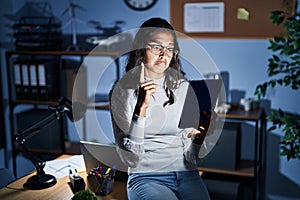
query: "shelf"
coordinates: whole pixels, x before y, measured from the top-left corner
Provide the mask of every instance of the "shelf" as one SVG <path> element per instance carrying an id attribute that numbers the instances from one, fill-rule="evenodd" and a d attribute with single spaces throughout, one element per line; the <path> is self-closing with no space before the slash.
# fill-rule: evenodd
<path id="1" fill-rule="evenodd" d="M 53 149 L 48 150 L 47 148 L 47 150 L 43 149 L 31 149 L 30 147 L 29 151 L 35 153 L 44 154 L 42 153 L 47 154 L 56 154 L 58 155 L 63 154 L 63 151 L 58 149 L 57 150 Z"/>
<path id="2" fill-rule="evenodd" d="M 32 153 L 41 154 L 50 154 L 59 155 L 63 154 L 63 151 L 59 149 L 48 149 L 44 150 L 46 149 L 29 148 L 28 151 Z M 21 147 L 16 147 L 18 151 L 23 152 L 20 148 Z"/>
<path id="3" fill-rule="evenodd" d="M 248 160 L 240 160 L 238 164 L 237 170 L 226 170 L 222 169 L 206 168 L 201 168 L 201 167 L 198 169 L 204 173 L 206 172 L 220 174 L 224 174 L 229 175 L 246 177 L 253 178 L 255 177 L 254 170 L 254 161 Z"/>
<path id="4" fill-rule="evenodd" d="M 27 104 L 42 105 L 57 106 L 58 104 L 58 102 L 52 101 L 46 101 L 30 100 L 15 100 L 11 102 L 16 105 L 19 104 Z"/>
<path id="5" fill-rule="evenodd" d="M 94 56 L 110 56 L 116 58 L 121 55 L 120 54 L 119 52 L 105 51 L 71 51 L 57 50 L 53 51 L 45 50 L 38 51 L 26 50 L 13 50 L 11 51 L 7 51 L 8 54 L 13 54 L 32 55 L 38 55 L 61 56 L 63 55 L 68 56 L 68 55 L 73 56 L 85 56 L 89 55 Z"/>
<path id="6" fill-rule="evenodd" d="M 254 121 L 259 121 L 263 113 L 263 109 L 261 108 L 260 108 L 253 110 L 249 111 L 245 111 L 241 109 L 234 109 L 230 110 L 227 114 L 218 114 L 218 117 L 229 119 L 245 120 Z"/>

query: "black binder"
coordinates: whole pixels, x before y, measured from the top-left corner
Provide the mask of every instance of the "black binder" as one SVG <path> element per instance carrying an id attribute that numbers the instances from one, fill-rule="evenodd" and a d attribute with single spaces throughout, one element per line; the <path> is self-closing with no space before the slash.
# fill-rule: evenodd
<path id="1" fill-rule="evenodd" d="M 60 81 L 60 77 L 59 68 L 57 60 L 41 60 L 37 61 L 37 77 L 38 95 L 38 99 L 42 101 L 45 100 L 45 101 L 49 101 L 53 100 L 56 101 L 60 96 L 60 84 L 59 86 Z"/>
<path id="2" fill-rule="evenodd" d="M 37 62 L 37 70 L 38 74 L 37 78 L 38 92 L 38 96 L 39 100 L 46 100 L 47 98 L 47 87 L 46 70 L 46 66 L 44 62 Z"/>
<path id="3" fill-rule="evenodd" d="M 21 63 L 19 61 L 15 61 L 13 64 L 14 74 L 14 85 L 15 87 L 16 99 L 22 99 L 22 78 L 21 67 Z"/>
<path id="4" fill-rule="evenodd" d="M 29 99 L 34 100 L 38 100 L 38 88 L 37 71 L 37 67 L 36 62 L 33 62 L 29 63 L 29 73 L 30 89 L 30 95 Z"/>
<path id="5" fill-rule="evenodd" d="M 21 62 L 21 66 L 22 82 L 23 89 L 22 94 L 22 99 L 26 100 L 30 99 L 30 88 L 29 71 L 29 63 L 25 60 Z"/>

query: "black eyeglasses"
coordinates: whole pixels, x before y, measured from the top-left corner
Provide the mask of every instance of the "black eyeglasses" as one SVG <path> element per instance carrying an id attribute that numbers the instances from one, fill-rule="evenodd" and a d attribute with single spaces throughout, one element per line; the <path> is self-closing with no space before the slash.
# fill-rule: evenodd
<path id="1" fill-rule="evenodd" d="M 174 55 L 172 54 L 177 54 L 177 50 L 174 49 L 174 47 L 163 47 L 162 45 L 156 44 L 146 44 L 150 47 L 151 53 L 152 53 L 156 55 L 158 55 L 162 54 L 163 50 L 165 52 L 168 57 L 172 57 Z"/>

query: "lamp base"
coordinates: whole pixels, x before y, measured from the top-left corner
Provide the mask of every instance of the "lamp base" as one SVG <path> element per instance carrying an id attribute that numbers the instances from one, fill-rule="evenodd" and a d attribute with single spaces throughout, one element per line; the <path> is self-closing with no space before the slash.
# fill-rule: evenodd
<path id="1" fill-rule="evenodd" d="M 24 183 L 24 187 L 28 188 L 29 189 L 36 190 L 48 188 L 56 184 L 57 183 L 56 179 L 53 175 L 45 174 L 38 174 L 29 178 L 25 184 Z"/>

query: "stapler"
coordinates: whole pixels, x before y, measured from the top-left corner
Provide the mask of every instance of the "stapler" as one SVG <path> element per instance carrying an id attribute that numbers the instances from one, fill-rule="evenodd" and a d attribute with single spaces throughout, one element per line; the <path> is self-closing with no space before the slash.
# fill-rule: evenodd
<path id="1" fill-rule="evenodd" d="M 70 169 L 69 172 L 69 177 L 71 185 L 73 192 L 74 193 L 79 192 L 77 191 L 85 190 L 85 184 L 84 179 L 80 176 L 78 174 L 76 169 Z"/>

